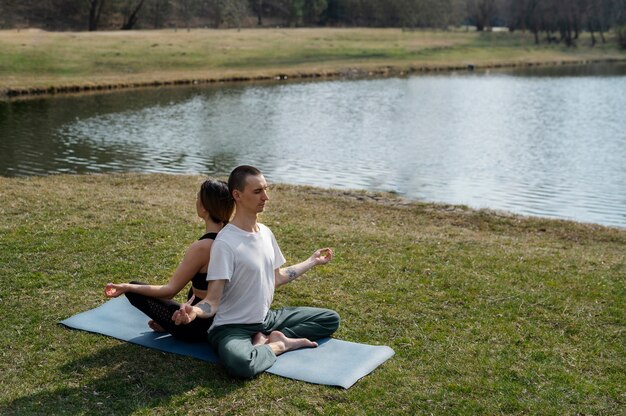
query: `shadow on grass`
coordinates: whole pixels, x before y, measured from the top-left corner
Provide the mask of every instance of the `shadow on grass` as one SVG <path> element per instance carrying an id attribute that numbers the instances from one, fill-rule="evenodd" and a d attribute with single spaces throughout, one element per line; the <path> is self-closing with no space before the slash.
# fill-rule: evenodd
<path id="1" fill-rule="evenodd" d="M 58 375 L 50 375 L 62 380 L 53 383 L 55 387 L 20 397 L 0 407 L 0 415 L 63 414 L 105 414 L 128 415 L 140 409 L 149 409 L 159 406 L 182 405 L 188 393 L 192 391 L 194 395 L 204 397 L 209 400 L 220 398 L 243 386 L 243 382 L 235 380 L 217 365 L 151 350 L 125 343 L 117 346 L 102 349 L 93 354 L 67 363 L 58 368 Z"/>

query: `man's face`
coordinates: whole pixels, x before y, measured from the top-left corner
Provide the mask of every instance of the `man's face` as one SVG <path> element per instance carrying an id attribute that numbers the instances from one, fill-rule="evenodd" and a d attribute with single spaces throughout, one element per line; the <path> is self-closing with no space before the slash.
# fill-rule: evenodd
<path id="1" fill-rule="evenodd" d="M 249 175 L 246 179 L 246 184 L 243 191 L 236 191 L 235 199 L 238 204 L 238 207 L 245 210 L 258 213 L 263 212 L 266 203 L 269 199 L 268 192 L 268 185 L 263 175 Z"/>

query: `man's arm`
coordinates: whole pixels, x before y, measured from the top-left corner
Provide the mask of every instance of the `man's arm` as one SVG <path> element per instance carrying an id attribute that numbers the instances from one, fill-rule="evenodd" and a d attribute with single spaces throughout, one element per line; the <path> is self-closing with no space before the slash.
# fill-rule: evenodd
<path id="1" fill-rule="evenodd" d="M 206 319 L 212 317 L 216 314 L 224 288 L 226 280 L 216 280 L 210 282 L 208 286 L 207 293 L 204 299 L 197 304 L 193 306 L 191 304 L 193 297 L 178 310 L 173 314 L 172 319 L 176 325 L 185 325 L 197 318 Z"/>
<path id="2" fill-rule="evenodd" d="M 316 251 L 306 260 L 295 265 L 284 268 L 275 269 L 275 287 L 279 287 L 292 281 L 299 277 L 316 265 L 325 264 L 331 261 L 333 256 L 333 251 L 329 248 L 323 248 Z"/>

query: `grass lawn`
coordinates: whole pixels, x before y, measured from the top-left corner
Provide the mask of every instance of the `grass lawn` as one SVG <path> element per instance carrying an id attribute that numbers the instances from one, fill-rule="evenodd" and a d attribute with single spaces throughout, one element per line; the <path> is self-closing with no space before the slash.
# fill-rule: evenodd
<path id="1" fill-rule="evenodd" d="M 281 185 L 272 186 L 270 205 L 261 220 L 272 228 L 289 263 L 305 259 L 317 246 L 333 246 L 337 259 L 278 291 L 273 306 L 304 305 L 328 307 L 339 311 L 343 323 L 335 337 L 350 341 L 392 346 L 397 355 L 348 390 L 308 384 L 265 374 L 248 381 L 232 380 L 220 366 L 149 350 L 102 336 L 65 329 L 57 321 L 105 302 L 103 288 L 106 282 L 139 279 L 154 283 L 165 282 L 182 257 L 185 247 L 202 233 L 200 220 L 195 217 L 194 194 L 202 178 L 190 176 L 125 174 L 107 175 L 0 178 L 0 304 L 3 320 L 0 330 L 0 415 L 56 414 L 372 414 L 577 414 L 612 415 L 624 413 L 626 379 L 625 316 L 626 230 L 554 220 L 526 218 L 453 206 L 406 202 L 392 196 Z"/>
<path id="2" fill-rule="evenodd" d="M 469 63 L 479 67 L 507 65 L 543 64 L 626 59 L 626 51 L 619 51 L 611 34 L 607 44 L 591 48 L 589 36 L 584 33 L 576 48 L 567 48 L 562 45 L 535 44 L 531 33 L 440 31 L 403 31 L 399 29 L 364 29 L 303 28 L 299 29 L 263 29 L 223 30 L 198 29 L 189 31 L 178 30 L 95 32 L 45 32 L 40 30 L 0 31 L 0 92 L 73 88 L 84 89 L 100 86 L 124 87 L 146 85 L 156 82 L 203 82 L 230 79 L 272 79 L 281 74 L 291 77 L 312 76 L 337 76 L 356 72 L 362 75 L 409 72 L 430 69 L 465 68 Z"/>

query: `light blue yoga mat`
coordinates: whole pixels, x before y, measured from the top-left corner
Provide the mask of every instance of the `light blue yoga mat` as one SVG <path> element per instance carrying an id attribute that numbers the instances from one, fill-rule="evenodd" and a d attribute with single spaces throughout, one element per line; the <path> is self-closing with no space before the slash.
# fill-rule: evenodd
<path id="1" fill-rule="evenodd" d="M 386 346 L 375 346 L 330 339 L 318 340 L 319 347 L 288 352 L 279 356 L 275 364 L 267 371 L 276 375 L 312 383 L 339 386 L 347 389 L 363 377 L 394 355 L 394 351 Z M 218 358 L 207 342 L 191 343 L 177 340 L 170 335 L 152 331 L 147 325 L 148 317 L 130 304 L 124 296 L 111 300 L 96 308 L 73 316 L 60 322 L 67 327 L 105 335 L 150 348 L 192 357 L 209 362 L 219 362 Z"/>

